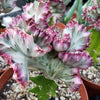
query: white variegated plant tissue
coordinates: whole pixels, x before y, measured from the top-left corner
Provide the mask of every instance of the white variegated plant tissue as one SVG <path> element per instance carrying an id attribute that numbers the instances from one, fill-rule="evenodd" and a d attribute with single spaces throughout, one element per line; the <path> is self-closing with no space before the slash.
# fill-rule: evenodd
<path id="1" fill-rule="evenodd" d="M 55 16 L 53 15 L 50 6 L 50 2 L 46 2 L 42 0 L 43 1 L 35 1 L 34 3 L 30 3 L 24 6 L 22 15 L 20 15 L 12 19 L 12 24 L 9 25 L 9 29 L 8 27 L 5 32 L 0 35 L 0 55 L 4 57 L 7 63 L 13 68 L 15 75 L 15 79 L 25 88 L 28 83 L 29 78 L 28 73 L 28 66 L 30 66 L 34 69 L 35 68 L 39 70 L 42 70 L 48 78 L 53 80 L 58 79 L 60 79 L 66 83 L 71 85 L 70 87 L 72 91 L 76 91 L 81 85 L 82 83 L 81 79 L 78 75 L 80 69 L 86 69 L 92 65 L 92 59 L 87 51 L 85 51 L 89 44 L 89 38 L 90 32 L 87 32 L 83 25 L 79 25 L 78 22 L 69 22 L 62 31 L 62 32 L 57 31 L 57 29 L 55 29 L 55 25 L 51 26 L 48 23 L 51 17 Z M 51 3 L 54 5 L 53 0 L 51 0 Z M 57 0 L 60 1 L 62 0 Z M 55 4 L 56 6 L 56 1 Z"/>
<path id="2" fill-rule="evenodd" d="M 5 13 L 10 12 L 16 5 L 16 1 L 18 0 L 0 0 L 0 13 Z"/>

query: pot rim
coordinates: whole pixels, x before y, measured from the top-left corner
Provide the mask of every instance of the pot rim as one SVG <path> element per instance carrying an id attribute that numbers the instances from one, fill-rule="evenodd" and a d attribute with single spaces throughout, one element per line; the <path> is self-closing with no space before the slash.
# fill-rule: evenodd
<path id="1" fill-rule="evenodd" d="M 14 72 L 13 69 L 14 68 L 7 68 L 6 70 L 0 71 L 1 75 L 0 76 L 0 92 L 4 86 L 7 82 L 12 76 Z"/>
<path id="2" fill-rule="evenodd" d="M 81 78 L 87 82 L 93 85 L 100 87 L 100 84 L 95 83 L 87 79 L 81 75 Z"/>
<path id="3" fill-rule="evenodd" d="M 89 100 L 88 94 L 85 87 L 84 83 L 82 82 L 80 89 L 79 87 L 79 91 L 81 98 L 81 100 Z"/>

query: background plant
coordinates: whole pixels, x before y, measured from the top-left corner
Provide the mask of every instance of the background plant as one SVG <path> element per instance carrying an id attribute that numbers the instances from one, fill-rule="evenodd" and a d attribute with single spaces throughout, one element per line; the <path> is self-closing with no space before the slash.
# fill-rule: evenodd
<path id="1" fill-rule="evenodd" d="M 10 12 L 16 5 L 16 1 L 18 0 L 0 0 L 0 13 L 5 13 Z"/>
<path id="2" fill-rule="evenodd" d="M 90 43 L 91 43 L 89 47 L 88 49 L 87 47 L 87 50 L 90 54 L 91 57 L 93 57 L 94 63 L 95 66 L 98 61 L 97 59 L 100 54 L 100 45 L 99 41 L 100 33 L 100 0 L 88 0 L 88 2 L 86 6 L 83 7 L 85 7 L 83 13 L 83 19 L 85 19 L 85 21 L 86 21 L 89 28 L 92 34 L 91 35 Z"/>

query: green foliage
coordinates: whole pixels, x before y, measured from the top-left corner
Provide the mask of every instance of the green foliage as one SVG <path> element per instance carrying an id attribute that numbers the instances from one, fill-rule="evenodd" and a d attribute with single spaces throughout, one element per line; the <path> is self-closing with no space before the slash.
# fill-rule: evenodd
<path id="1" fill-rule="evenodd" d="M 50 21 L 48 22 L 49 26 L 52 26 L 53 24 L 53 18 L 50 18 Z"/>
<path id="2" fill-rule="evenodd" d="M 29 92 L 35 93 L 37 96 L 39 100 L 48 100 L 50 96 L 56 96 L 56 91 L 55 93 L 57 86 L 57 84 L 52 80 L 48 79 L 43 76 L 38 76 L 34 77 L 30 77 L 30 80 L 36 84 L 37 86 L 29 90 Z"/>
<path id="3" fill-rule="evenodd" d="M 82 15 L 83 11 L 82 10 L 83 0 L 81 0 L 78 2 L 78 6 L 76 10 L 77 17 L 78 23 L 80 23 L 81 25 L 82 21 Z"/>
<path id="4" fill-rule="evenodd" d="M 91 39 L 90 40 L 90 44 L 88 48 L 87 49 L 87 50 L 90 54 L 91 57 L 93 57 L 94 62 L 98 62 L 97 57 L 100 56 L 100 32 L 95 30 L 96 29 L 92 29 L 91 33 L 92 31 L 92 33 L 90 37 Z"/>

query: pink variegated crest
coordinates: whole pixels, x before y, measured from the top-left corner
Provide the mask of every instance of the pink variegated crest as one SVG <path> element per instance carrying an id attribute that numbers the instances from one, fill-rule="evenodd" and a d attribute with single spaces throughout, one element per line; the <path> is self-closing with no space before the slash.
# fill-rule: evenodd
<path id="1" fill-rule="evenodd" d="M 41 1 L 46 2 L 50 4 L 50 10 L 52 14 L 52 18 L 55 25 L 57 22 L 57 21 L 61 19 L 65 12 L 65 5 L 66 5 L 71 1 L 67 0 L 69 2 L 67 2 L 64 0 L 38 0 L 40 3 Z"/>
<path id="2" fill-rule="evenodd" d="M 28 61 L 32 62 L 33 58 L 42 56 L 44 55 L 51 50 L 51 46 L 47 44 L 45 45 L 47 46 L 43 46 L 43 44 L 40 48 L 34 41 L 34 39 L 32 35 L 29 35 L 25 33 L 22 33 L 24 32 L 16 29 L 15 30 L 13 29 L 7 29 L 6 32 L 3 33 L 0 37 L 0 51 L 1 55 L 2 55 L 8 60 L 7 63 L 11 66 L 13 67 L 14 71 L 16 74 L 16 80 L 20 83 L 25 87 L 27 83 L 28 79 L 28 72 L 27 68 L 28 64 Z M 46 40 L 47 39 L 44 39 L 44 43 Z"/>
<path id="3" fill-rule="evenodd" d="M 19 82 L 25 89 L 26 87 L 26 86 L 28 83 L 28 74 L 27 65 L 27 61 L 25 61 L 24 57 L 21 56 L 23 55 L 19 55 L 21 54 L 17 52 L 15 53 L 11 52 L 13 53 L 12 55 L 9 51 L 9 55 L 8 53 L 3 53 L 2 51 L 1 57 L 2 55 L 7 63 L 8 64 L 13 68 L 14 72 L 14 77 L 18 83 Z"/>
<path id="4" fill-rule="evenodd" d="M 50 7 L 49 3 L 35 1 L 34 3 L 27 4 L 23 7 L 23 11 L 24 11 L 22 15 L 25 20 L 34 19 L 35 23 L 39 24 L 41 20 L 46 20 L 47 22 L 48 17 L 51 17 L 51 13 L 49 7 L 50 9 Z"/>
<path id="5" fill-rule="evenodd" d="M 77 91 L 80 87 L 82 83 L 82 81 L 80 77 L 79 76 L 75 76 L 72 81 L 71 85 L 70 86 L 70 90 L 73 92 Z"/>
<path id="6" fill-rule="evenodd" d="M 97 29 L 95 30 L 100 30 L 100 0 L 92 0 L 91 6 L 90 6 L 86 8 L 85 7 L 85 11 L 84 9 L 82 16 L 83 14 L 83 19 L 84 19 L 88 22 L 90 27 Z"/>
<path id="7" fill-rule="evenodd" d="M 63 29 L 64 33 L 63 31 L 64 34 L 69 34 L 71 39 L 71 44 L 68 50 L 71 51 L 82 50 L 87 49 L 85 48 L 89 46 L 89 38 L 90 32 L 87 32 L 83 25 L 80 25 L 76 22 L 69 22 L 66 26 L 64 30 Z"/>
<path id="8" fill-rule="evenodd" d="M 71 40 L 69 34 L 62 35 L 64 34 L 59 32 L 58 31 L 58 35 L 57 33 L 53 41 L 53 46 L 56 51 L 64 51 L 69 50 L 67 49 L 71 46 L 70 45 Z"/>
<path id="9" fill-rule="evenodd" d="M 27 33 L 30 34 L 34 34 L 37 30 L 39 33 L 39 30 L 43 31 L 47 28 L 49 27 L 48 23 L 44 21 L 40 21 L 42 22 L 38 24 L 35 23 L 34 19 L 30 19 L 26 21 L 23 17 L 23 16 L 18 15 L 16 18 L 12 18 L 12 22 L 9 26 L 9 28 L 13 28 L 13 29 L 17 28 L 17 29 Z"/>
<path id="10" fill-rule="evenodd" d="M 85 9 L 83 12 L 83 19 L 84 19 L 88 22 L 90 27 L 97 29 L 95 30 L 100 30 L 100 5 L 96 5 L 96 1 L 95 4 L 93 1 L 93 5 L 86 8 Z M 98 4 L 99 4 L 99 3 L 98 2 Z"/>
<path id="11" fill-rule="evenodd" d="M 28 52 L 28 56 L 39 57 L 39 56 L 43 56 L 43 55 L 51 50 L 51 48 L 51 46 L 41 48 L 42 47 L 40 47 L 36 44 L 32 35 L 29 35 L 25 33 L 22 31 L 15 29 L 16 30 L 10 29 L 6 30 L 6 32 L 2 35 L 2 39 L 4 39 L 1 41 L 6 41 L 7 40 L 8 41 L 12 44 L 11 47 L 14 47 L 16 50 L 16 46 L 18 46 L 23 53 L 27 55 Z M 5 44 L 4 46 L 6 46 Z M 10 48 L 10 44 L 9 47 Z M 48 47 L 49 47 L 50 47 L 49 49 Z M 41 52 L 38 52 L 39 51 Z"/>
<path id="12" fill-rule="evenodd" d="M 90 6 L 86 8 L 83 12 L 83 20 L 84 18 L 87 22 L 93 24 L 91 23 L 95 23 L 100 16 L 100 6 Z"/>
<path id="13" fill-rule="evenodd" d="M 9 26 L 9 28 L 13 28 L 11 29 L 17 28 L 24 31 L 25 32 L 29 31 L 28 30 L 28 26 L 29 28 L 28 23 L 26 20 L 24 20 L 22 16 L 18 15 L 18 16 L 14 18 L 13 16 L 12 21 L 12 22 Z"/>
<path id="14" fill-rule="evenodd" d="M 76 22 L 69 22 L 63 30 L 62 32 L 58 32 L 58 33 L 55 37 L 53 42 L 53 46 L 56 51 L 74 51 L 79 50 L 77 51 L 82 50 L 86 49 L 87 46 L 88 48 L 89 42 L 89 38 L 90 32 L 88 32 L 85 30 L 87 29 L 82 26 L 84 25 L 80 25 Z"/>
<path id="15" fill-rule="evenodd" d="M 78 75 L 80 72 L 79 68 L 77 67 L 76 67 L 72 69 L 72 73 L 73 77 L 74 75 Z"/>
<path id="16" fill-rule="evenodd" d="M 74 52 L 60 52 L 59 55 L 59 59 L 66 65 L 72 68 L 78 67 L 78 68 L 82 69 L 86 69 L 91 66 L 92 66 L 92 58 L 90 57 L 88 52 L 87 51 L 79 52 L 81 51 L 78 51 Z"/>

